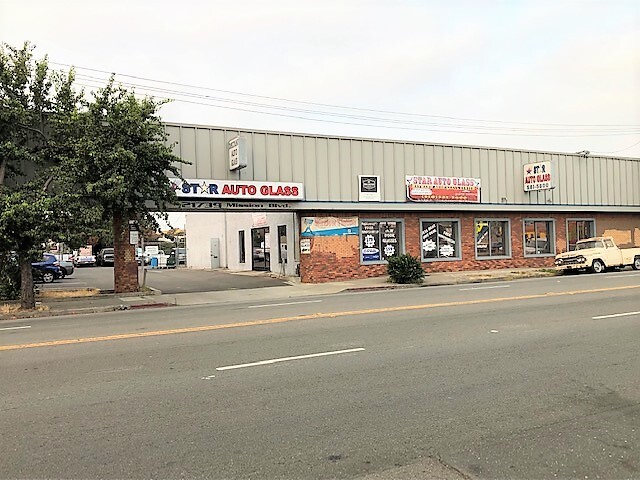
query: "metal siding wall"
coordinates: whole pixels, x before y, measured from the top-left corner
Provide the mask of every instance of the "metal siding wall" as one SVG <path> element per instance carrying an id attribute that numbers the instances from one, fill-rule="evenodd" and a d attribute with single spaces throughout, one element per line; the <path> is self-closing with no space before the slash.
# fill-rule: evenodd
<path id="1" fill-rule="evenodd" d="M 173 154 L 181 158 L 180 141 L 180 128 L 178 127 L 166 125 L 165 130 L 167 134 L 167 138 L 166 142 L 170 147 Z M 179 170 L 182 174 L 183 164 L 179 163 L 174 164 Z"/>
<path id="2" fill-rule="evenodd" d="M 317 143 L 316 139 L 308 137 L 304 137 L 303 142 L 304 155 L 303 156 L 305 165 L 304 170 L 304 181 L 305 199 L 314 201 L 319 200 L 317 177 Z"/>
<path id="3" fill-rule="evenodd" d="M 405 197 L 403 193 L 405 190 L 405 159 L 404 144 L 400 143 L 393 144 L 394 186 L 394 199 L 397 201 L 404 201 Z"/>
<path id="4" fill-rule="evenodd" d="M 454 169 L 453 164 L 453 148 L 449 147 L 443 147 L 443 176 L 452 177 Z"/>
<path id="5" fill-rule="evenodd" d="M 330 200 L 329 174 L 328 145 L 329 140 L 326 138 L 316 138 L 317 145 L 316 152 L 316 186 L 318 194 L 318 200 L 323 201 Z"/>
<path id="6" fill-rule="evenodd" d="M 265 134 L 255 133 L 253 137 L 254 141 L 253 156 L 253 175 L 252 179 L 267 179 L 267 137 Z"/>
<path id="7" fill-rule="evenodd" d="M 218 128 L 171 125 L 166 125 L 167 141 L 174 153 L 193 165 L 180 165 L 182 176 L 195 178 L 244 179 L 261 181 L 296 181 L 304 183 L 306 200 L 319 201 L 357 201 L 357 176 L 361 174 L 380 175 L 383 202 L 406 202 L 404 175 L 462 176 L 480 178 L 482 182 L 482 202 L 487 203 L 500 203 L 502 198 L 507 198 L 507 204 L 601 205 L 640 206 L 640 162 L 634 159 L 626 159 L 504 150 L 482 148 L 359 139 L 317 137 L 275 132 L 271 133 L 227 130 Z M 556 186 L 555 190 L 525 193 L 522 188 L 522 168 L 524 164 L 551 160 Z M 228 140 L 239 134 L 247 138 L 249 166 L 238 173 L 228 171 Z"/>
<path id="8" fill-rule="evenodd" d="M 344 201 L 352 201 L 352 184 L 357 181 L 358 170 L 352 169 L 351 150 L 350 140 L 340 139 L 339 142 L 339 154 L 340 176 L 339 182 L 340 190 L 339 200 Z"/>
<path id="9" fill-rule="evenodd" d="M 391 191 L 388 185 L 390 179 L 385 177 L 384 160 L 384 151 L 383 144 L 379 142 L 367 142 L 371 144 L 374 173 L 376 175 L 380 175 L 381 191 L 381 195 L 382 201 L 391 201 L 392 199 L 389 193 Z"/>
<path id="10" fill-rule="evenodd" d="M 208 136 L 209 148 L 208 152 L 210 156 L 208 160 L 212 165 L 209 169 L 211 177 L 207 176 L 200 176 L 197 178 L 203 178 L 224 179 L 229 178 L 230 174 L 235 177 L 238 173 L 230 172 L 228 167 L 229 163 L 228 146 L 228 140 L 239 135 L 239 132 L 226 132 L 213 130 L 209 130 L 210 134 Z M 204 148 L 202 154 L 205 154 L 206 150 Z M 247 143 L 251 143 L 249 138 Z M 241 174 L 245 174 L 244 170 Z M 218 159 L 221 161 L 214 161 Z"/>
<path id="11" fill-rule="evenodd" d="M 436 175 L 436 155 L 435 146 L 431 145 L 427 145 L 425 148 L 425 169 L 422 175 Z"/>
<path id="12" fill-rule="evenodd" d="M 616 182 L 613 164 L 613 160 L 606 158 L 607 172 L 607 191 L 609 192 L 608 199 L 608 204 L 616 205 L 620 193 L 616 191 Z"/>
<path id="13" fill-rule="evenodd" d="M 304 138 L 300 136 L 294 136 L 292 139 L 292 181 L 297 182 L 305 183 L 305 167 L 304 142 Z"/>
<path id="14" fill-rule="evenodd" d="M 278 181 L 280 175 L 279 166 L 279 153 L 280 155 L 279 146 L 279 135 L 266 134 L 266 181 Z"/>
<path id="15" fill-rule="evenodd" d="M 341 184 L 340 182 L 341 176 L 346 173 L 341 171 L 342 167 L 340 161 L 339 146 L 339 140 L 332 138 L 328 140 L 328 167 L 329 189 L 329 201 L 341 201 Z"/>
<path id="16" fill-rule="evenodd" d="M 278 162 L 279 166 L 279 174 L 278 181 L 292 181 L 293 177 L 292 156 L 292 136 L 288 135 L 281 135 L 279 138 L 279 157 L 280 161 Z"/>
<path id="17" fill-rule="evenodd" d="M 491 203 L 492 201 L 491 189 L 493 188 L 494 183 L 491 177 L 491 170 L 489 162 L 489 155 L 488 150 L 484 149 L 479 149 L 480 174 L 481 182 L 481 202 L 486 203 Z"/>
<path id="18" fill-rule="evenodd" d="M 496 156 L 497 178 L 498 184 L 498 188 L 496 194 L 497 202 L 502 204 L 502 199 L 506 198 L 508 202 L 514 201 L 507 195 L 507 180 L 512 181 L 507 176 L 507 164 L 505 156 L 505 152 L 503 150 L 499 150 L 495 152 Z"/>
<path id="19" fill-rule="evenodd" d="M 435 166 L 434 171 L 429 175 L 443 176 L 445 171 L 444 166 L 444 147 L 439 145 L 434 147 Z"/>
<path id="20" fill-rule="evenodd" d="M 631 169 L 633 172 L 632 188 L 633 192 L 633 197 L 631 201 L 632 204 L 640 206 L 640 162 L 628 162 L 631 163 Z"/>
<path id="21" fill-rule="evenodd" d="M 416 164 L 416 151 L 419 147 L 412 144 L 403 144 L 404 154 L 404 165 L 402 178 L 403 182 L 403 187 L 405 186 L 404 179 L 405 175 L 414 175 L 416 170 L 415 166 Z"/>
<path id="22" fill-rule="evenodd" d="M 185 178 L 197 178 L 196 159 L 195 136 L 195 130 L 192 128 L 180 128 L 180 150 L 182 159 L 189 162 L 191 165 L 183 165 L 182 173 Z"/>
<path id="23" fill-rule="evenodd" d="M 373 143 L 369 141 L 364 141 L 360 141 L 360 146 L 362 154 L 362 170 L 363 174 L 376 174 L 374 169 L 373 152 Z"/>
<path id="24" fill-rule="evenodd" d="M 603 197 L 602 192 L 605 191 L 604 188 L 605 184 L 604 184 L 602 172 L 602 165 L 600 159 L 594 159 L 593 179 L 594 197 L 594 205 L 603 205 Z"/>
<path id="25" fill-rule="evenodd" d="M 358 179 L 358 175 L 367 174 L 372 174 L 371 171 L 366 171 L 363 165 L 363 152 L 362 150 L 363 142 L 358 140 L 352 140 L 350 143 L 352 175 L 351 182 L 352 187 L 351 190 L 351 201 L 358 201 L 358 194 L 359 190 Z"/>
<path id="26" fill-rule="evenodd" d="M 418 175 L 425 175 L 425 158 L 426 156 L 425 151 L 427 147 L 423 145 L 416 145 L 414 151 L 414 158 L 415 156 L 414 165 L 414 172 L 407 172 L 410 176 L 411 174 Z"/>
<path id="27" fill-rule="evenodd" d="M 385 201 L 395 201 L 395 183 L 396 181 L 395 176 L 393 152 L 393 143 L 383 142 L 382 145 L 383 171 L 383 181 L 385 185 Z"/>

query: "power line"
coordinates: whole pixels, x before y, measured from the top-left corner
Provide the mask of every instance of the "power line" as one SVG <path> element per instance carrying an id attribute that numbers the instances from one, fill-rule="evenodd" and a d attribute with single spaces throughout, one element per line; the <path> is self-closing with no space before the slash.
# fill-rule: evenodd
<path id="1" fill-rule="evenodd" d="M 121 82 L 121 85 L 128 86 L 135 88 L 140 88 L 146 91 L 165 94 L 170 94 L 212 101 L 264 108 L 288 111 L 299 113 L 352 119 L 359 120 L 379 122 L 418 125 L 451 127 L 452 128 L 470 128 L 482 130 L 536 131 L 542 132 L 549 131 L 559 132 L 566 131 L 603 132 L 603 129 L 553 128 L 533 128 L 486 126 L 464 125 L 447 123 L 425 122 L 418 122 L 414 121 L 346 114 L 342 113 L 324 112 L 290 107 L 223 98 L 157 87 L 152 87 L 135 83 L 125 82 Z M 104 79 L 97 77 L 78 73 L 77 78 L 81 81 L 104 81 Z M 628 129 L 615 128 L 607 131 L 613 133 L 628 133 Z M 640 128 L 632 130 L 635 133 L 640 133 Z"/>
<path id="2" fill-rule="evenodd" d="M 414 117 L 447 119 L 468 122 L 492 123 L 506 125 L 530 125 L 564 127 L 600 127 L 611 128 L 613 127 L 640 128 L 640 125 L 618 124 L 577 124 L 555 123 L 521 122 L 516 122 L 496 120 L 488 120 L 449 116 L 421 114 L 404 112 L 371 109 L 304 101 L 284 98 L 246 93 L 187 84 L 183 83 L 160 80 L 144 77 L 107 71 L 88 67 L 74 66 L 67 64 L 50 61 L 51 64 L 110 75 L 114 75 L 133 79 L 143 81 L 196 89 L 211 91 L 228 94 L 284 102 L 328 108 L 335 108 L 339 109 L 384 114 L 409 116 Z"/>
<path id="3" fill-rule="evenodd" d="M 486 132 L 480 131 L 460 131 L 396 126 L 361 123 L 318 118 L 313 118 L 290 114 L 262 111 L 224 105 L 220 105 L 196 101 L 195 100 L 175 99 L 166 97 L 160 99 L 169 100 L 174 100 L 179 102 L 212 107 L 221 108 L 238 111 L 289 118 L 301 120 L 346 125 L 402 130 L 417 131 L 424 131 L 442 133 L 452 133 L 482 135 L 517 136 L 552 137 L 560 138 L 571 137 L 592 137 L 615 136 L 637 135 L 639 132 L 619 133 L 568 134 L 519 133 Z M 78 82 L 79 85 L 95 89 L 95 85 L 86 84 Z M 466 128 L 477 128 L 472 126 L 466 126 Z"/>

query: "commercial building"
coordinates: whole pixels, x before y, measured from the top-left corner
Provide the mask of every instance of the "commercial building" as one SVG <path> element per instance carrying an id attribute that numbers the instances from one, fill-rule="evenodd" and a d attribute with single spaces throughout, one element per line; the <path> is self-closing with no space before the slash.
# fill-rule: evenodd
<path id="1" fill-rule="evenodd" d="M 612 235 L 620 246 L 640 246 L 640 159 L 598 156 L 587 153 L 561 153 L 485 147 L 246 130 L 172 124 L 165 125 L 175 153 L 192 164 L 181 166 L 183 180 L 172 179 L 181 202 L 174 208 L 189 212 L 208 212 L 214 215 L 187 215 L 187 247 L 191 266 L 213 266 L 217 247 L 220 265 L 235 269 L 263 269 L 282 272 L 298 272 L 304 283 L 383 275 L 388 257 L 405 252 L 421 258 L 426 271 L 552 266 L 555 253 L 572 249 L 578 239 L 596 235 Z M 269 265 L 263 262 L 269 252 Z"/>

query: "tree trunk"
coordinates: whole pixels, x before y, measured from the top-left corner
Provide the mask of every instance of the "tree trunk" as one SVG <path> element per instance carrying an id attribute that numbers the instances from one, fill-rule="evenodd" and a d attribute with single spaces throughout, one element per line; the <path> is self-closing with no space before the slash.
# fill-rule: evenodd
<path id="1" fill-rule="evenodd" d="M 115 293 L 120 293 L 135 292 L 139 291 L 138 278 L 138 268 L 135 253 L 136 253 L 135 246 L 129 243 L 129 216 L 123 213 L 119 212 L 114 214 L 113 223 L 114 253 L 114 287 Z"/>
<path id="2" fill-rule="evenodd" d="M 31 262 L 29 258 L 21 255 L 19 259 L 21 274 L 21 309 L 35 309 L 35 297 L 34 286 Z"/>
<path id="3" fill-rule="evenodd" d="M 4 185 L 4 183 L 6 172 L 7 162 L 5 158 L 3 158 L 0 162 L 0 186 Z"/>

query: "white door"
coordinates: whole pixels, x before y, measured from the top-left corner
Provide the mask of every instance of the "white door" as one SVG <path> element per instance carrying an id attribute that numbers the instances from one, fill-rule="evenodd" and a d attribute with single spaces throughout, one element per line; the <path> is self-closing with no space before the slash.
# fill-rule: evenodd
<path id="1" fill-rule="evenodd" d="M 219 238 L 210 238 L 210 252 L 211 268 L 214 269 L 220 268 L 220 242 Z"/>

